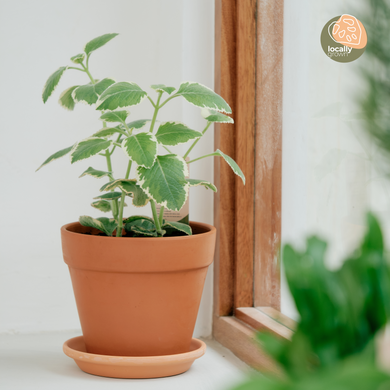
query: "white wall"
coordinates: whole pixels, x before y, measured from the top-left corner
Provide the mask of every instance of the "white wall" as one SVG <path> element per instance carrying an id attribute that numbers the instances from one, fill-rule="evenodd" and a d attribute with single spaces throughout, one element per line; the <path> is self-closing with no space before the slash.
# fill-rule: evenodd
<path id="1" fill-rule="evenodd" d="M 364 92 L 364 86 L 356 71 L 366 60 L 365 55 L 351 63 L 339 63 L 327 58 L 320 45 L 320 34 L 325 23 L 335 16 L 349 13 L 360 19 L 363 11 L 359 11 L 364 1 L 323 0 L 319 1 L 295 0 L 285 2 L 284 23 L 284 84 L 283 117 L 283 156 L 282 241 L 293 243 L 302 248 L 307 234 L 317 234 L 329 241 L 327 260 L 330 267 L 337 267 L 359 241 L 365 230 L 365 212 L 369 209 L 374 210 L 385 226 L 386 237 L 390 238 L 389 220 L 390 212 L 389 181 L 375 163 L 375 149 L 362 131 L 358 116 L 358 108 L 355 103 L 355 97 Z M 282 288 L 282 311 L 291 316 L 296 314 L 284 282 Z"/>
<path id="2" fill-rule="evenodd" d="M 89 205 L 102 183 L 90 177 L 77 178 L 90 165 L 105 170 L 105 160 L 99 157 L 72 165 L 66 157 L 50 164 L 35 174 L 35 169 L 52 153 L 90 135 L 99 129 L 98 113 L 88 106 L 77 106 L 74 112 L 65 111 L 57 102 L 60 92 L 72 85 L 88 82 L 85 75 L 76 71 L 66 73 L 58 88 L 45 106 L 41 101 L 41 92 L 47 77 L 60 66 L 69 65 L 69 57 L 82 51 L 83 45 L 92 38 L 108 32 L 118 32 L 119 36 L 91 56 L 91 72 L 95 78 L 112 77 L 118 81 L 133 81 L 149 91 L 149 85 L 159 83 L 175 86 L 186 80 L 197 81 L 213 88 L 214 18 L 214 2 L 207 0 L 113 0 L 109 2 L 100 0 L 69 0 L 65 3 L 46 0 L 37 0 L 33 2 L 22 1 L 2 2 L 0 16 L 0 49 L 2 56 L 0 71 L 2 127 L 0 149 L 2 183 L 2 220 L 0 236 L 0 332 L 22 332 L 64 330 L 80 328 L 67 268 L 62 259 L 60 240 L 60 227 L 84 214 L 100 215 Z M 196 129 L 203 130 L 204 123 L 199 110 L 176 98 L 161 111 L 160 120 L 179 120 Z M 213 223 L 212 211 L 213 199 L 211 192 L 197 188 L 191 190 L 190 219 Z M 205 336 L 211 333 L 212 277 L 208 274 L 195 334 Z M 208 159 L 191 166 L 191 177 L 212 180 L 212 159 Z M 212 128 L 194 151 L 194 156 L 213 152 Z M 151 108 L 147 100 L 130 110 L 133 119 L 151 117 Z M 114 168 L 124 173 L 126 162 L 120 151 L 114 161 Z"/>

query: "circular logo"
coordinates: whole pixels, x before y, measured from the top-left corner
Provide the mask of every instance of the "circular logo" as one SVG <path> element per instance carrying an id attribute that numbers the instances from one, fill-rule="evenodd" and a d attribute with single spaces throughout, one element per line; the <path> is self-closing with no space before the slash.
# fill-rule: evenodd
<path id="1" fill-rule="evenodd" d="M 351 62 L 359 58 L 364 53 L 367 42 L 367 33 L 362 23 L 355 17 L 351 15 L 345 14 L 333 18 L 326 23 L 321 34 L 321 45 L 326 55 L 333 60 L 339 62 Z"/>

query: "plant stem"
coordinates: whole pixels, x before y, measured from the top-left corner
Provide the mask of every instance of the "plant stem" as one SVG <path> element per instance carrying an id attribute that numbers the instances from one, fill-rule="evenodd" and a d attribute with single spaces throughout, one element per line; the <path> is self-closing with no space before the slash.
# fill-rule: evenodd
<path id="1" fill-rule="evenodd" d="M 211 154 L 205 155 L 200 157 L 193 160 L 188 161 L 187 164 L 190 164 L 191 163 L 207 157 L 214 156 L 216 155 L 213 153 Z"/>
<path id="2" fill-rule="evenodd" d="M 195 146 L 197 143 L 201 138 L 201 137 L 197 139 L 196 139 L 189 149 L 188 150 L 183 157 L 185 159 L 189 154 Z M 212 122 L 209 122 L 209 120 L 205 128 L 202 132 L 202 136 L 204 135 L 207 130 L 210 126 Z"/>
<path id="3" fill-rule="evenodd" d="M 114 219 L 117 219 L 118 215 L 118 200 L 116 199 L 112 201 L 112 207 L 113 215 Z M 106 149 L 105 155 L 107 164 L 108 172 L 113 172 L 112 171 L 112 166 L 110 153 Z M 109 177 L 110 177 L 111 180 L 114 180 L 114 178 L 112 174 L 110 173 Z"/>
<path id="4" fill-rule="evenodd" d="M 156 105 L 152 99 L 148 96 L 147 97 L 153 106 L 154 107 L 156 107 Z"/>
<path id="5" fill-rule="evenodd" d="M 161 206 L 160 210 L 159 219 L 160 226 L 161 228 L 163 224 L 163 220 L 164 208 L 166 207 L 162 206 Z"/>
<path id="6" fill-rule="evenodd" d="M 81 64 L 82 66 L 89 77 L 91 81 L 92 84 L 95 84 L 95 81 L 91 75 L 89 71 L 88 67 L 86 67 L 82 62 Z"/>
<path id="7" fill-rule="evenodd" d="M 84 72 L 86 71 L 83 69 L 82 69 L 75 67 L 68 67 L 68 69 L 78 70 Z"/>
<path id="8" fill-rule="evenodd" d="M 180 95 L 175 94 L 165 100 L 159 107 L 160 108 L 162 108 L 167 102 L 176 97 Z"/>
<path id="9" fill-rule="evenodd" d="M 159 218 L 157 214 L 156 206 L 154 201 L 151 198 L 150 200 L 151 207 L 152 209 L 153 217 L 155 224 L 157 232 L 157 233 L 161 235 L 161 226 Z"/>
<path id="10" fill-rule="evenodd" d="M 159 103 L 161 99 L 162 93 L 164 92 L 159 92 L 159 94 L 155 108 L 151 124 L 149 132 L 153 132 L 153 130 L 156 120 L 158 112 L 160 107 L 159 108 Z"/>
<path id="11" fill-rule="evenodd" d="M 171 154 L 173 154 L 168 148 L 163 145 L 163 148 L 169 152 Z"/>
<path id="12" fill-rule="evenodd" d="M 122 236 L 123 222 L 123 211 L 125 200 L 126 193 L 122 190 L 122 193 L 119 207 L 118 218 L 118 225 L 116 231 L 116 237 L 120 237 Z M 130 159 L 129 161 L 125 177 L 125 179 L 128 179 L 131 170 L 132 162 Z"/>

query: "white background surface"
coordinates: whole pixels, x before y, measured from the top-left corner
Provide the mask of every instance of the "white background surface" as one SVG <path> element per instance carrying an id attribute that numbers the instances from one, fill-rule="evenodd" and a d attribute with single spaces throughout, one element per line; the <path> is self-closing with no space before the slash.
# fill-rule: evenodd
<path id="1" fill-rule="evenodd" d="M 66 223 L 77 220 L 80 215 L 102 216 L 89 205 L 104 182 L 90 177 L 77 178 L 89 165 L 97 169 L 105 169 L 105 158 L 97 157 L 71 165 L 67 157 L 51 163 L 36 174 L 35 169 L 51 154 L 91 135 L 100 128 L 99 113 L 89 106 L 77 105 L 74 112 L 65 111 L 57 102 L 60 93 L 70 86 L 89 82 L 86 75 L 77 71 L 67 71 L 54 94 L 44 106 L 40 94 L 49 75 L 61 66 L 70 64 L 69 58 L 82 51 L 85 43 L 97 36 L 110 32 L 121 34 L 104 47 L 93 53 L 90 60 L 91 73 L 96 78 L 111 77 L 118 81 L 133 81 L 148 91 L 151 84 L 162 83 L 178 87 L 182 81 L 197 81 L 213 89 L 214 57 L 214 2 L 207 0 L 156 0 L 132 1 L 72 0 L 65 2 L 39 0 L 33 1 L 1 1 L 0 6 L 0 51 L 2 55 L 0 66 L 0 102 L 2 118 L 0 151 L 1 155 L 2 203 L 0 241 L 0 333 L 9 333 L 62 330 L 80 328 L 67 268 L 62 259 L 59 228 Z M 158 118 L 162 120 L 178 120 L 197 130 L 202 130 L 206 124 L 198 109 L 177 98 L 165 106 Z M 191 192 L 190 218 L 213 224 L 213 197 L 211 192 L 201 188 L 193 188 Z M 196 336 L 207 336 L 211 333 L 212 273 L 210 268 L 195 332 Z M 213 159 L 204 159 L 191 166 L 191 177 L 213 181 Z M 213 129 L 209 131 L 193 151 L 192 157 L 213 152 Z M 152 118 L 152 107 L 146 99 L 142 104 L 131 109 L 131 119 Z M 113 163 L 118 176 L 125 173 L 127 162 L 119 149 Z"/>

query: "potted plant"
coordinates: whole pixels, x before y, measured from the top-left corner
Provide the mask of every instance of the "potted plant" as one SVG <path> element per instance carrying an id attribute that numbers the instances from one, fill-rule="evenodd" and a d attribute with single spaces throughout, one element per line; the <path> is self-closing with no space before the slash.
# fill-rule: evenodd
<path id="1" fill-rule="evenodd" d="M 187 165 L 206 157 L 220 156 L 230 165 L 234 172 L 245 181 L 244 175 L 234 160 L 219 150 L 206 156 L 184 161 L 213 122 L 233 123 L 232 119 L 222 113 L 231 113 L 230 105 L 210 89 L 198 83 L 183 82 L 178 89 L 161 84 L 151 86 L 154 95 L 149 94 L 133 82 L 116 82 L 111 78 L 96 79 L 90 74 L 89 61 L 92 53 L 119 34 L 105 34 L 86 43 L 83 53 L 70 57 L 74 65 L 61 67 L 48 78 L 42 95 L 44 104 L 52 94 L 64 73 L 73 70 L 85 73 L 89 84 L 71 86 L 60 95 L 59 104 L 71 111 L 79 101 L 94 107 L 101 113 L 102 126 L 93 134 L 50 156 L 38 169 L 63 156 L 70 155 L 71 164 L 97 155 L 106 160 L 107 170 L 103 171 L 89 167 L 80 177 L 88 175 L 103 181 L 99 194 L 91 204 L 96 210 L 112 214 L 112 218 L 81 216 L 78 222 L 65 225 L 61 229 L 64 260 L 69 267 L 87 352 L 104 355 L 125 356 L 152 356 L 184 353 L 189 351 L 207 269 L 213 258 L 216 229 L 210 225 L 193 222 L 189 224 L 164 219 L 164 209 L 179 211 L 186 201 L 190 187 L 200 185 L 216 192 L 215 186 L 207 181 L 187 178 Z M 158 113 L 169 101 L 180 97 L 200 108 L 206 121 L 203 131 L 194 130 L 182 123 L 173 121 L 157 124 Z M 152 110 L 150 119 L 129 120 L 128 107 L 139 104 L 144 101 L 150 103 Z M 119 151 L 129 157 L 125 177 L 117 177 L 114 173 L 111 161 L 112 154 Z M 153 218 L 140 215 L 123 216 L 127 201 L 138 207 L 151 206 Z M 191 145 L 183 157 L 171 152 L 169 148 L 188 141 Z"/>

